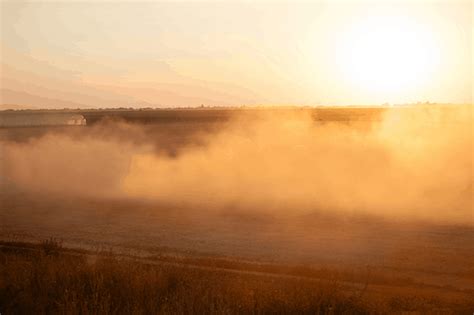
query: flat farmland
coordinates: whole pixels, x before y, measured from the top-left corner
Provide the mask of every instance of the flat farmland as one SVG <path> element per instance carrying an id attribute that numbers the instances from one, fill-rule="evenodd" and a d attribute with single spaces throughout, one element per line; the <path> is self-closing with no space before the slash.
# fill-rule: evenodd
<path id="1" fill-rule="evenodd" d="M 245 272 L 257 271 L 324 279 L 324 270 L 338 275 L 341 281 L 362 285 L 366 283 L 378 293 L 393 290 L 424 292 L 434 290 L 462 298 L 474 292 L 474 235 L 472 211 L 472 175 L 472 163 L 464 154 L 472 143 L 472 136 L 464 133 L 470 122 L 450 109 L 435 110 L 349 108 L 345 109 L 223 110 L 204 110 L 73 111 L 87 118 L 86 126 L 37 126 L 0 128 L 2 148 L 0 203 L 0 237 L 5 245 L 33 243 L 52 238 L 60 241 L 65 248 L 91 252 L 108 251 L 137 258 Z M 457 142 L 449 138 L 425 138 L 424 133 L 432 134 L 441 128 L 451 131 Z M 448 160 L 458 164 L 440 174 L 440 169 Z M 445 156 L 437 154 L 439 147 L 452 153 Z M 396 143 L 384 141 L 388 135 L 397 139 Z"/>

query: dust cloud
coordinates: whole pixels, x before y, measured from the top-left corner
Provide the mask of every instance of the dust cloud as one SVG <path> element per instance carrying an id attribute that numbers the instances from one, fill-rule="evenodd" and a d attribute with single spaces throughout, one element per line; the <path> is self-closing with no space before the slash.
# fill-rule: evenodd
<path id="1" fill-rule="evenodd" d="M 190 209 L 206 209 L 213 211 L 237 209 L 262 213 L 296 213 L 327 212 L 339 214 L 364 214 L 408 220 L 414 219 L 445 223 L 473 224 L 473 157 L 472 108 L 468 106 L 447 112 L 441 109 L 419 108 L 388 110 L 381 122 L 373 122 L 370 128 L 361 128 L 357 124 L 321 123 L 314 120 L 310 115 L 297 111 L 291 114 L 274 111 L 261 111 L 252 119 L 237 116 L 213 135 L 200 136 L 202 145 L 184 145 L 176 155 L 165 154 L 159 150 L 160 143 L 168 141 L 161 136 L 146 133 L 143 126 L 110 121 L 90 128 L 88 134 L 51 132 L 25 143 L 2 141 L 2 175 L 12 186 L 41 193 L 148 200 L 154 202 L 184 205 Z"/>

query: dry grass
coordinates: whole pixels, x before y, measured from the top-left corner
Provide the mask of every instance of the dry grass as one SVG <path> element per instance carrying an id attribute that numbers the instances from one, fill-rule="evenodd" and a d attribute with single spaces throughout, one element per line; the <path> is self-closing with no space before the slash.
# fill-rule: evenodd
<path id="1" fill-rule="evenodd" d="M 60 241 L 51 238 L 35 246 L 5 246 L 0 249 L 0 313 L 5 314 L 65 313 L 70 314 L 156 314 L 160 313 L 195 314 L 289 313 L 308 314 L 376 314 L 409 312 L 428 313 L 471 313 L 474 306 L 467 298 L 460 298 L 464 295 L 444 295 L 422 292 L 415 294 L 410 291 L 372 292 L 349 287 L 338 281 L 318 281 L 287 277 L 272 277 L 249 273 L 227 272 L 221 269 L 211 270 L 168 264 L 155 264 L 107 253 L 93 255 L 64 249 Z"/>

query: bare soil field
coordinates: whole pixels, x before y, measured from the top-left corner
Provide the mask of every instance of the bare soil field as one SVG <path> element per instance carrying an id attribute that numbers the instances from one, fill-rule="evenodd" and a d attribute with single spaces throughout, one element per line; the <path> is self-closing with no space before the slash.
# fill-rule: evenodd
<path id="1" fill-rule="evenodd" d="M 350 109 L 288 110 L 269 115 L 259 110 L 80 111 L 87 121 L 87 126 L 42 126 L 0 128 L 2 151 L 0 174 L 1 303 L 0 310 L 22 310 L 21 303 L 33 303 L 39 312 L 87 312 L 88 303 L 94 298 L 87 286 L 96 287 L 103 313 L 201 313 L 404 313 L 472 313 L 474 309 L 474 230 L 472 208 L 472 157 L 466 155 L 472 148 L 472 136 L 464 133 L 471 123 L 454 115 L 430 111 L 416 127 L 438 139 L 433 143 L 404 129 L 387 129 L 386 109 Z M 455 130 L 464 128 L 450 138 L 436 137 L 435 129 Z M 55 298 L 37 297 L 26 289 L 34 280 L 38 290 Z M 383 142 L 387 133 L 398 140 L 396 150 Z M 393 110 L 396 118 L 406 122 L 407 109 Z M 46 240 L 51 238 L 54 255 L 49 253 Z M 77 287 L 77 276 L 87 282 L 82 288 Z M 77 297 L 63 295 L 64 287 Z M 108 281 L 116 281 L 122 285 L 107 286 Z M 154 302 L 146 302 L 153 296 L 161 296 Z M 369 190 L 377 197 L 366 197 Z M 399 155 L 413 149 L 409 156 Z"/>

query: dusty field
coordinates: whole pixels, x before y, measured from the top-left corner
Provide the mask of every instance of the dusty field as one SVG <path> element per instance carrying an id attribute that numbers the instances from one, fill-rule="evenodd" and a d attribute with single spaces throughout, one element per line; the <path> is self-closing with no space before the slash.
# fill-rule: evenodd
<path id="1" fill-rule="evenodd" d="M 325 268 L 300 267 L 216 259 L 210 258 L 206 259 L 157 256 L 143 257 L 107 252 L 68 249 L 53 238 L 37 244 L 14 242 L 0 242 L 0 253 L 0 309 L 8 313 L 71 313 L 114 314 L 169 314 L 205 313 L 210 314 L 260 314 L 265 313 L 294 314 L 378 314 L 397 313 L 469 314 L 474 306 L 472 292 L 437 287 L 372 276 L 368 283 L 368 274 L 344 272 L 338 272 Z"/>
<path id="2" fill-rule="evenodd" d="M 187 263 L 217 265 L 248 262 L 327 269 L 359 275 L 353 281 L 398 286 L 405 292 L 426 286 L 451 294 L 472 294 L 474 287 L 474 234 L 472 208 L 472 135 L 463 134 L 471 122 L 450 117 L 447 121 L 433 113 L 420 125 L 439 142 L 424 142 L 423 133 L 415 146 L 423 149 L 409 156 L 410 166 L 417 164 L 416 173 L 391 155 L 392 147 L 378 144 L 383 138 L 372 138 L 372 130 L 378 130 L 381 113 L 366 112 L 362 115 L 336 111 L 312 114 L 310 122 L 299 114 L 289 120 L 289 127 L 278 117 L 269 123 L 256 116 L 235 119 L 228 112 L 181 117 L 141 121 L 129 113 L 113 119 L 96 120 L 87 127 L 51 127 L 1 128 L 2 158 L 0 201 L 0 238 L 5 241 L 37 242 L 50 237 L 61 239 L 65 247 L 92 250 L 109 250 L 141 257 L 160 257 L 164 259 L 180 259 Z M 458 142 L 432 134 L 441 128 L 455 130 Z M 415 138 L 412 133 L 408 138 L 399 138 L 404 150 L 416 147 L 405 139 Z M 365 192 L 380 186 L 375 192 L 376 198 L 367 198 Z M 390 134 L 396 137 L 407 137 L 397 129 Z M 236 269 L 255 269 L 250 264 Z M 447 178 L 434 184 L 434 178 Z M 321 124 L 333 129 L 318 129 Z"/>

